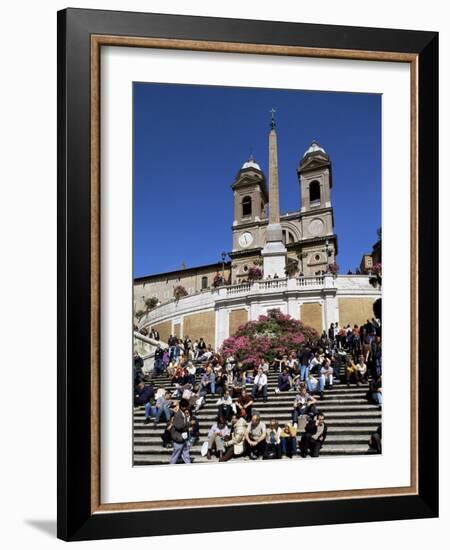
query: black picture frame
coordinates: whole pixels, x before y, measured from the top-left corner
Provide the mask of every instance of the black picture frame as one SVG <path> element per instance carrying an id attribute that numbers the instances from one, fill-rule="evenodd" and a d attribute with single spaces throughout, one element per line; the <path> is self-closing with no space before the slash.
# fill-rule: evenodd
<path id="1" fill-rule="evenodd" d="M 438 513 L 438 115 L 438 33 L 430 32 L 290 23 L 78 9 L 66 9 L 58 13 L 58 363 L 58 517 L 57 536 L 66 541 L 218 531 L 393 520 L 436 517 Z M 361 51 L 402 52 L 418 55 L 418 277 L 418 361 L 427 367 L 418 371 L 418 495 L 279 503 L 163 510 L 92 513 L 91 424 L 91 248 L 90 95 L 91 35 L 126 36 L 276 45 Z"/>

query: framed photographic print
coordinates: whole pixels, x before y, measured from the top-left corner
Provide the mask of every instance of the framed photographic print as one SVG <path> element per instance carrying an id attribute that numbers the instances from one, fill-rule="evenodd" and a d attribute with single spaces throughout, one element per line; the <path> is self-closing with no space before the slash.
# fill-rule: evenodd
<path id="1" fill-rule="evenodd" d="M 438 35 L 432 32 L 348 27 L 73 9 L 58 12 L 58 239 L 59 243 L 58 402 L 58 537 L 76 540 L 434 517 L 438 514 L 437 206 L 438 194 Z"/>

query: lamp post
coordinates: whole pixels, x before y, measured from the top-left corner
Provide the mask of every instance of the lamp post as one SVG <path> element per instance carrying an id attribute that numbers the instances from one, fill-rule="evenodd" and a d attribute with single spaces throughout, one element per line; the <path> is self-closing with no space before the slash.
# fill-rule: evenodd
<path id="1" fill-rule="evenodd" d="M 225 285 L 225 272 L 224 274 L 225 266 L 225 262 L 227 255 L 226 251 L 221 253 L 222 263 L 222 285 Z"/>

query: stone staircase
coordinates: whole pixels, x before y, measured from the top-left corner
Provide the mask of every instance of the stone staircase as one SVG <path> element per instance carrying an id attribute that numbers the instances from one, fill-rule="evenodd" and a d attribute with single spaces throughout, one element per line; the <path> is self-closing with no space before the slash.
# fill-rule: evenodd
<path id="1" fill-rule="evenodd" d="M 328 435 L 321 452 L 321 456 L 352 455 L 366 454 L 368 450 L 368 438 L 381 422 L 381 412 L 378 407 L 369 403 L 365 396 L 368 389 L 367 385 L 347 387 L 345 383 L 337 383 L 330 389 L 326 389 L 323 400 L 318 400 L 318 410 L 324 413 L 328 428 Z M 144 407 L 134 408 L 134 456 L 133 461 L 136 466 L 144 465 L 167 464 L 173 450 L 162 447 L 161 435 L 164 429 L 164 421 L 155 427 L 152 418 L 149 424 L 144 425 Z M 278 373 L 270 371 L 268 375 L 268 400 L 265 404 L 262 400 L 255 401 L 252 411 L 258 411 L 266 424 L 272 419 L 276 419 L 282 425 L 291 420 L 292 405 L 295 397 L 295 391 L 276 393 L 275 388 L 277 384 Z M 202 444 L 217 415 L 217 395 L 208 395 L 204 406 L 197 415 L 200 425 L 200 440 L 191 450 L 191 456 L 196 463 L 207 462 L 206 457 L 202 457 L 200 452 Z M 152 379 L 155 385 L 175 391 L 175 386 L 167 379 L 166 374 Z M 249 460 L 245 458 L 233 460 Z"/>

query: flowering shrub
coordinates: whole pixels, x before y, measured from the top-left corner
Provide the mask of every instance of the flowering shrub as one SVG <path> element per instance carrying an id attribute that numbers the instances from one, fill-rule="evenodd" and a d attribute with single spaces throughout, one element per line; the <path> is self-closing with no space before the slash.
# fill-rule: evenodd
<path id="1" fill-rule="evenodd" d="M 335 262 L 334 262 L 328 265 L 328 272 L 333 274 L 337 274 L 339 271 L 339 265 Z"/>
<path id="2" fill-rule="evenodd" d="M 381 276 L 382 272 L 382 264 L 380 263 L 375 263 L 372 267 L 371 271 L 372 271 L 373 274 Z"/>
<path id="3" fill-rule="evenodd" d="M 250 268 L 248 271 L 248 279 L 249 281 L 253 281 L 262 279 L 263 273 L 262 275 L 262 271 L 259 267 L 255 266 Z"/>
<path id="4" fill-rule="evenodd" d="M 181 285 L 179 285 L 175 287 L 173 293 L 175 299 L 178 300 L 182 297 L 187 296 L 188 294 L 187 290 Z"/>
<path id="5" fill-rule="evenodd" d="M 226 358 L 233 356 L 238 362 L 242 362 L 247 367 L 254 367 L 259 365 L 264 359 L 271 363 L 277 353 L 288 354 L 293 351 L 297 351 L 304 343 L 318 341 L 319 335 L 315 330 L 292 318 L 288 315 L 284 315 L 279 309 L 268 310 L 268 315 L 260 316 L 257 321 L 251 321 L 239 327 L 236 333 L 224 341 L 220 353 Z"/>

